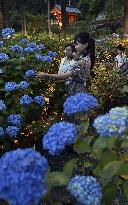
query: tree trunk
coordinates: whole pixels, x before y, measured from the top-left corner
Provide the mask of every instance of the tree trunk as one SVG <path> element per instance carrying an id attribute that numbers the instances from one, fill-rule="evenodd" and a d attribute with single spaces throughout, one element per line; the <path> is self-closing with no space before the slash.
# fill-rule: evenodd
<path id="1" fill-rule="evenodd" d="M 124 33 L 127 39 L 128 39 L 128 0 L 124 0 Z"/>
<path id="2" fill-rule="evenodd" d="M 3 27 L 3 17 L 2 6 L 0 4 L 0 29 L 4 28 Z"/>
<path id="3" fill-rule="evenodd" d="M 22 31 L 26 36 L 27 34 L 27 29 L 26 16 L 26 9 L 24 4 L 22 14 Z"/>
<path id="4" fill-rule="evenodd" d="M 48 29 L 49 37 L 51 38 L 52 37 L 51 34 L 51 26 L 50 13 L 50 0 L 48 0 Z"/>
<path id="5" fill-rule="evenodd" d="M 0 25 L 1 23 L 0 27 L 3 27 L 1 28 L 9 26 L 8 25 L 8 5 L 6 1 L 2 0 L 1 2 L 0 0 L 0 8 L 1 12 L 0 10 L 1 14 L 0 12 L 1 17 L 0 15 L 0 22 L 1 20 Z"/>
<path id="6" fill-rule="evenodd" d="M 67 22 L 66 8 L 66 1 L 61 0 L 61 14 L 62 28 L 62 34 L 64 38 L 66 38 L 66 34 Z"/>

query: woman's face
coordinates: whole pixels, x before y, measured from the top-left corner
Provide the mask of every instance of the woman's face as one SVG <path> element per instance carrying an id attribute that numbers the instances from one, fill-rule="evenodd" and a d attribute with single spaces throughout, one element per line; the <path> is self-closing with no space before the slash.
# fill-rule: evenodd
<path id="1" fill-rule="evenodd" d="M 65 56 L 70 57 L 71 59 L 73 52 L 71 46 L 69 46 L 65 48 L 64 51 Z"/>
<path id="2" fill-rule="evenodd" d="M 76 52 L 81 53 L 86 50 L 86 49 L 88 45 L 88 43 L 83 44 L 78 41 L 77 40 L 75 46 Z"/>
<path id="3" fill-rule="evenodd" d="M 77 53 L 75 52 L 74 51 L 72 55 L 74 60 L 77 60 L 79 56 L 79 55 L 78 51 Z"/>

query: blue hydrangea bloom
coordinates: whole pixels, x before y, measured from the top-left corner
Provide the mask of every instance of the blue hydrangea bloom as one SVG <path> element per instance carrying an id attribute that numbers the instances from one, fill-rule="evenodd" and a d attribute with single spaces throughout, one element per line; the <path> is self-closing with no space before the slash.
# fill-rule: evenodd
<path id="1" fill-rule="evenodd" d="M 28 105 L 32 103 L 33 101 L 33 100 L 30 96 L 26 95 L 25 95 L 21 97 L 20 100 L 20 104 L 23 105 Z"/>
<path id="2" fill-rule="evenodd" d="M 23 39 L 20 39 L 20 43 L 28 43 L 29 41 L 29 40 L 25 38 L 21 38 Z"/>
<path id="3" fill-rule="evenodd" d="M 43 96 L 35 96 L 34 98 L 34 102 L 35 102 L 41 106 L 45 105 L 44 104 L 44 101 Z"/>
<path id="4" fill-rule="evenodd" d="M 42 60 L 43 58 L 44 57 L 40 54 L 35 54 L 35 58 L 38 60 Z"/>
<path id="5" fill-rule="evenodd" d="M 111 114 L 117 117 L 118 118 L 123 119 L 121 120 L 126 120 L 124 119 L 128 118 L 128 109 L 125 107 L 114 107 L 116 108 L 112 108 L 109 112 Z"/>
<path id="6" fill-rule="evenodd" d="M 44 50 L 45 48 L 46 47 L 42 44 L 38 44 L 40 45 L 37 45 L 37 50 Z"/>
<path id="7" fill-rule="evenodd" d="M 53 62 L 53 60 L 51 56 L 47 55 L 45 55 L 44 57 L 43 55 L 42 61 L 47 62 Z"/>
<path id="8" fill-rule="evenodd" d="M 114 115 L 110 114 L 107 113 L 107 114 L 99 116 L 95 119 L 93 125 L 96 130 L 99 135 L 100 133 L 100 136 L 107 137 L 115 136 L 116 137 L 120 137 L 124 132 L 126 128 L 126 121 L 121 119 Z"/>
<path id="9" fill-rule="evenodd" d="M 35 58 L 38 60 L 45 62 L 53 62 L 53 60 L 51 56 L 45 55 L 44 56 L 40 54 L 35 54 Z"/>
<path id="10" fill-rule="evenodd" d="M 3 100 L 0 100 L 0 111 L 4 111 L 2 110 L 6 109 L 6 106 Z"/>
<path id="11" fill-rule="evenodd" d="M 102 43 L 102 40 L 96 40 L 95 43 L 98 44 Z"/>
<path id="12" fill-rule="evenodd" d="M 12 51 L 16 52 L 20 52 L 18 53 L 23 52 L 23 49 L 20 45 L 16 44 L 13 46 L 12 46 L 11 50 L 12 48 Z"/>
<path id="13" fill-rule="evenodd" d="M 77 130 L 75 125 L 71 123 L 65 122 L 58 122 L 60 123 L 56 123 L 50 127 L 47 133 L 47 134 L 44 135 L 43 140 L 43 145 L 44 149 L 48 150 L 49 153 L 54 156 L 55 155 L 59 155 L 61 151 L 65 148 L 65 145 L 73 144 L 75 141 L 77 134 Z"/>
<path id="14" fill-rule="evenodd" d="M 18 85 L 14 82 L 9 82 L 5 84 L 5 90 L 8 91 L 13 91 L 17 89 L 18 87 Z"/>
<path id="15" fill-rule="evenodd" d="M 114 33 L 113 32 L 112 37 L 117 38 L 119 38 L 119 34 Z"/>
<path id="16" fill-rule="evenodd" d="M 21 116 L 18 114 L 12 114 L 8 116 L 8 123 L 12 125 L 20 126 L 21 124 Z"/>
<path id="17" fill-rule="evenodd" d="M 0 47 L 4 46 L 3 45 L 3 41 L 0 41 Z"/>
<path id="18" fill-rule="evenodd" d="M 18 85 L 19 88 L 24 90 L 28 88 L 30 84 L 31 83 L 29 83 L 26 81 L 21 81 Z"/>
<path id="19" fill-rule="evenodd" d="M 3 136 L 4 136 L 4 131 L 3 127 L 0 127 L 0 137 Z"/>
<path id="20" fill-rule="evenodd" d="M 7 135 L 9 135 L 11 138 L 16 137 L 19 131 L 19 128 L 15 126 L 9 126 L 5 129 L 7 130 L 5 131 Z"/>
<path id="21" fill-rule="evenodd" d="M 50 51 L 49 50 L 48 54 L 50 57 L 54 57 L 58 54 L 56 52 Z"/>
<path id="22" fill-rule="evenodd" d="M 68 97 L 65 102 L 64 105 L 64 113 L 67 115 L 73 115 L 73 114 L 86 112 L 90 109 L 95 108 L 99 106 L 97 99 L 93 96 L 89 94 L 85 93 L 81 93 L 83 92 L 79 93 L 78 93 L 73 96 Z"/>
<path id="23" fill-rule="evenodd" d="M 6 62 L 9 58 L 9 56 L 8 55 L 4 53 L 0 53 L 0 62 Z"/>
<path id="24" fill-rule="evenodd" d="M 37 49 L 37 47 L 36 43 L 31 42 L 26 45 L 31 48 Z"/>
<path id="25" fill-rule="evenodd" d="M 28 78 L 29 77 L 35 76 L 35 71 L 31 69 L 32 70 L 27 70 L 25 74 Z"/>
<path id="26" fill-rule="evenodd" d="M 0 160 L 0 198 L 4 199 L 13 205 L 27 205 L 38 204 L 42 197 L 46 194 L 47 190 L 45 183 L 45 178 L 48 168 L 48 163 L 45 157 L 41 156 L 40 153 L 37 152 L 30 148 L 26 148 L 28 149 L 19 149 L 12 151 L 9 152 L 3 155 Z"/>
<path id="27" fill-rule="evenodd" d="M 10 28 L 6 28 L 2 30 L 2 35 L 4 39 L 5 37 L 5 39 L 10 37 L 15 33 L 14 29 Z"/>
<path id="28" fill-rule="evenodd" d="M 26 47 L 28 48 L 24 48 L 24 52 L 29 53 L 33 52 L 35 49 L 30 47 Z"/>
<path id="29" fill-rule="evenodd" d="M 68 186 L 68 189 L 71 193 L 76 199 L 80 204 L 85 205 L 100 205 L 101 203 L 102 196 L 102 192 L 100 184 L 97 180 L 97 179 L 91 176 L 80 176 L 78 175 L 72 178 L 71 179 Z"/>

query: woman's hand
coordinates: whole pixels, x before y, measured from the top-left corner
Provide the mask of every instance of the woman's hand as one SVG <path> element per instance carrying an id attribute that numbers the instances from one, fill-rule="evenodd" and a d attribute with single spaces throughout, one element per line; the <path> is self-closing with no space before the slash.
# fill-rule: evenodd
<path id="1" fill-rule="evenodd" d="M 36 74 L 36 78 L 39 79 L 48 77 L 48 73 L 42 72 L 40 72 Z"/>

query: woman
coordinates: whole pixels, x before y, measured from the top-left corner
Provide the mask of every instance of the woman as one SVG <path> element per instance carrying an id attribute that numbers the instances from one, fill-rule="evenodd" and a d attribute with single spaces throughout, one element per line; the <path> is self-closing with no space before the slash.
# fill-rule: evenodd
<path id="1" fill-rule="evenodd" d="M 73 95 L 77 93 L 78 92 L 83 92 L 87 89 L 86 88 L 87 81 L 90 75 L 90 67 L 91 69 L 94 65 L 95 61 L 95 42 L 93 38 L 86 32 L 80 32 L 75 38 L 75 47 L 77 55 L 74 66 L 72 66 L 71 70 L 65 73 L 53 74 L 44 73 L 44 72 L 37 73 L 36 77 L 40 79 L 43 78 L 49 78 L 61 80 L 67 80 L 68 78 L 68 95 Z"/>
<path id="2" fill-rule="evenodd" d="M 125 49 L 122 44 L 120 44 L 116 47 L 117 51 L 117 55 L 118 54 L 115 58 L 116 66 L 115 66 L 118 71 L 122 73 L 126 71 L 128 68 L 128 61 L 127 57 L 125 53 Z"/>
<path id="3" fill-rule="evenodd" d="M 58 74 L 66 73 L 70 71 L 72 66 L 75 64 L 74 58 L 72 57 L 74 57 L 73 54 L 75 52 L 75 48 L 74 44 L 67 44 L 64 49 L 64 53 L 65 57 L 61 59 L 61 64 L 60 62 Z"/>

